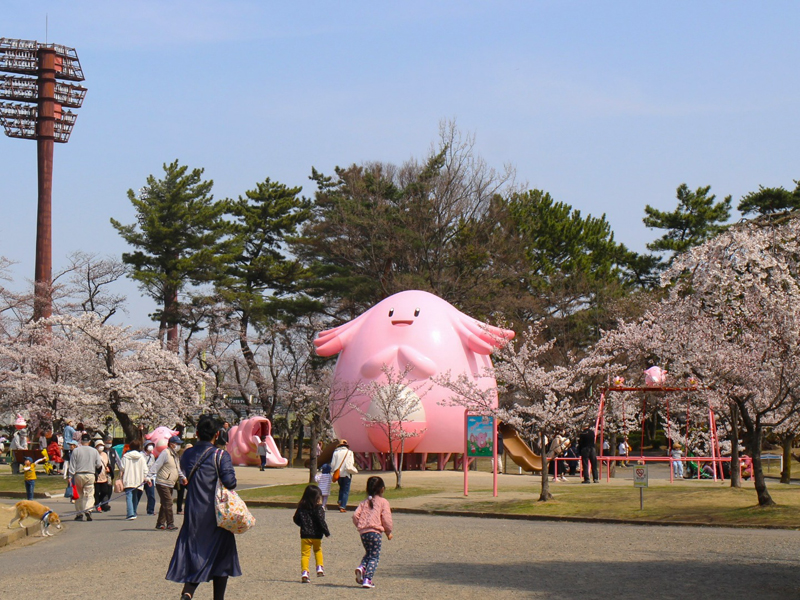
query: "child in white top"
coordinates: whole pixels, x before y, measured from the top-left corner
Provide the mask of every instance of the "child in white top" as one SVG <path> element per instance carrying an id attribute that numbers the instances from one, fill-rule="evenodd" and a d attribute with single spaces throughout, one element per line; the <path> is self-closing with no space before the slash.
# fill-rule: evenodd
<path id="1" fill-rule="evenodd" d="M 321 467 L 320 471 L 316 474 L 315 479 L 319 487 L 322 494 L 322 505 L 324 510 L 327 510 L 327 503 L 332 483 L 331 465 L 328 462 Z"/>

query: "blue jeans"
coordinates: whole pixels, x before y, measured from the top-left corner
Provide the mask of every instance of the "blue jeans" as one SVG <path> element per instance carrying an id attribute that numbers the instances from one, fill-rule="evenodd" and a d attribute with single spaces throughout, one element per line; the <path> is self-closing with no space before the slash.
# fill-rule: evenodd
<path id="1" fill-rule="evenodd" d="M 137 509 L 139 501 L 142 495 L 142 492 L 141 488 L 125 488 L 127 511 L 126 517 L 137 516 Z"/>
<path id="2" fill-rule="evenodd" d="M 146 511 L 148 515 L 155 515 L 156 496 L 155 487 L 146 485 L 145 483 L 144 490 L 147 497 L 147 504 Z"/>
<path id="3" fill-rule="evenodd" d="M 338 499 L 340 508 L 346 508 L 349 496 L 352 477 L 348 476 L 349 477 L 340 477 L 338 481 L 339 487 L 339 492 Z"/>
<path id="4" fill-rule="evenodd" d="M 684 472 L 683 462 L 681 461 L 673 461 L 673 466 L 674 476 L 680 478 L 684 477 L 683 476 Z"/>
<path id="5" fill-rule="evenodd" d="M 34 494 L 35 480 L 25 480 L 25 484 L 26 494 L 27 500 L 34 500 Z"/>

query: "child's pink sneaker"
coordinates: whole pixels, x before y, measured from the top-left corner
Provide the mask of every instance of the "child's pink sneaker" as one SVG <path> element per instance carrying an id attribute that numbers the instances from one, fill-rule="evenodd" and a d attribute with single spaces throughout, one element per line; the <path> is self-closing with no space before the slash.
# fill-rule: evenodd
<path id="1" fill-rule="evenodd" d="M 363 584 L 364 580 L 364 567 L 360 565 L 360 566 L 355 569 L 355 573 L 356 581 L 359 585 Z"/>
<path id="2" fill-rule="evenodd" d="M 316 576 L 319 577 L 324 577 L 324 569 L 322 565 L 318 565 L 316 569 Z"/>
<path id="3" fill-rule="evenodd" d="M 366 577 L 363 581 L 362 586 L 364 588 L 373 588 L 375 587 L 371 579 L 367 578 Z"/>

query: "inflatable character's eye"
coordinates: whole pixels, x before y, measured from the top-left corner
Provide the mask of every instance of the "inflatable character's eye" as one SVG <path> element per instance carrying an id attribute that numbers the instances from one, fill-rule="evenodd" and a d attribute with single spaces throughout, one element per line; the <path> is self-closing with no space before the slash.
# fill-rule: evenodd
<path id="1" fill-rule="evenodd" d="M 415 317 L 418 317 L 420 313 L 420 309 L 418 308 L 416 308 L 414 314 Z"/>
<path id="2" fill-rule="evenodd" d="M 391 317 L 392 317 L 394 313 L 394 309 L 392 307 L 389 311 L 388 316 Z"/>

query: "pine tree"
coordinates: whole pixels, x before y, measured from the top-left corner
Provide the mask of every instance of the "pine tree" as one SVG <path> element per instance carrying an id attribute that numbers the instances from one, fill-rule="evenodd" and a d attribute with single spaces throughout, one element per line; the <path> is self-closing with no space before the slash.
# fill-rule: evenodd
<path id="1" fill-rule="evenodd" d="M 766 188 L 760 185 L 758 191 L 749 193 L 742 197 L 737 208 L 743 215 L 770 216 L 795 210 L 800 209 L 800 183 L 793 193 L 781 187 L 775 188 Z"/>
<path id="2" fill-rule="evenodd" d="M 228 202 L 231 260 L 215 281 L 216 293 L 238 320 L 238 335 L 241 352 L 257 390 L 260 401 L 267 415 L 271 417 L 273 406 L 271 399 L 276 395 L 269 382 L 262 374 L 249 341 L 250 327 L 262 328 L 271 320 L 307 311 L 313 306 L 299 297 L 286 297 L 296 289 L 296 284 L 305 276 L 299 262 L 285 254 L 287 236 L 295 235 L 297 228 L 310 216 L 310 201 L 300 196 L 301 187 L 290 188 L 283 184 L 266 179 L 237 200 Z"/>
<path id="3" fill-rule="evenodd" d="M 711 186 L 700 187 L 693 193 L 684 182 L 677 189 L 678 206 L 673 212 L 659 211 L 648 204 L 645 208 L 646 217 L 642 220 L 648 228 L 667 230 L 663 236 L 648 244 L 647 248 L 652 251 L 673 253 L 667 262 L 671 262 L 676 255 L 713 237 L 725 229 L 725 224 L 730 217 L 731 197 L 727 196 L 723 201 L 715 203 L 716 196 L 710 193 Z"/>
<path id="4" fill-rule="evenodd" d="M 195 169 L 189 172 L 187 166 L 180 166 L 177 161 L 163 165 L 164 177 L 160 180 L 151 175 L 138 195 L 132 190 L 128 190 L 128 197 L 137 212 L 137 223 L 124 225 L 112 218 L 110 223 L 136 251 L 122 254 L 123 261 L 132 267 L 131 276 L 161 307 L 152 315 L 160 321 L 159 335 L 162 340 L 166 332 L 168 349 L 178 350 L 179 295 L 190 282 L 197 284 L 210 280 L 225 262 L 225 245 L 222 239 L 225 229 L 222 217 L 225 207 L 225 202 L 215 202 L 211 193 L 213 181 L 202 181 L 203 169 Z"/>

